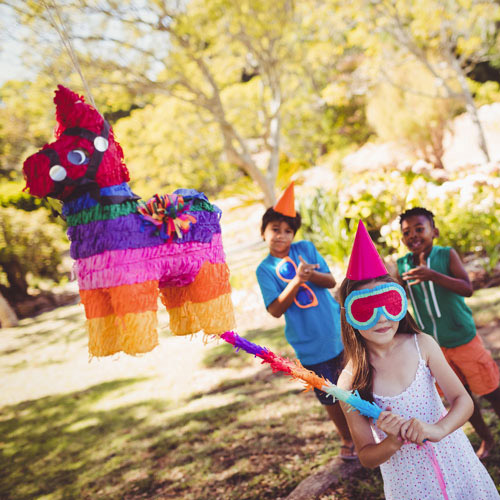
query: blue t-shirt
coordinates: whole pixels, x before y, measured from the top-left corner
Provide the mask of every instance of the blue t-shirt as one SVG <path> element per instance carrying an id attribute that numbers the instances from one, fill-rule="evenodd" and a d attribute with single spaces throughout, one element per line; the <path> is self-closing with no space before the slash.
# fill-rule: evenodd
<path id="1" fill-rule="evenodd" d="M 286 310 L 285 315 L 286 324 L 285 333 L 287 340 L 294 349 L 298 358 L 302 364 L 309 365 L 316 364 L 333 358 L 339 355 L 343 350 L 340 334 L 340 307 L 329 291 L 310 282 L 306 282 L 307 286 L 313 291 L 317 299 L 317 305 L 306 308 L 301 308 L 294 303 Z M 288 284 L 277 275 L 276 268 L 282 259 L 269 254 L 258 266 L 256 273 L 266 308 L 280 295 Z M 308 263 L 320 265 L 317 271 L 324 273 L 330 272 L 328 266 L 316 249 L 313 243 L 308 241 L 299 241 L 291 245 L 288 256 L 298 266 L 300 262 L 299 255 Z"/>

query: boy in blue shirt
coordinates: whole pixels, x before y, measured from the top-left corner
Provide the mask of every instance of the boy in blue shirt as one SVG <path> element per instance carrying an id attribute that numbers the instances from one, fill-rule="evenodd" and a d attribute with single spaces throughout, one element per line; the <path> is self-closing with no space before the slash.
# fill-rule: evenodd
<path id="1" fill-rule="evenodd" d="M 312 242 L 306 241 L 292 242 L 301 224 L 300 214 L 295 211 L 293 204 L 293 182 L 274 207 L 268 209 L 262 219 L 261 233 L 269 248 L 269 254 L 258 266 L 256 273 L 266 308 L 271 315 L 278 317 L 285 315 L 285 335 L 303 366 L 336 384 L 343 367 L 343 347 L 340 335 L 340 307 L 328 290 L 334 287 L 336 283 L 325 261 L 317 251 Z M 342 442 L 340 457 L 345 460 L 352 460 L 357 458 L 347 423 L 338 402 L 334 402 L 321 391 L 315 388 L 315 393 L 336 427 Z"/>
<path id="2" fill-rule="evenodd" d="M 448 362 L 471 395 L 474 403 L 474 412 L 469 421 L 483 441 L 476 455 L 482 459 L 486 458 L 494 444 L 494 439 L 481 414 L 480 406 L 471 393 L 482 396 L 490 402 L 495 412 L 500 416 L 500 406 L 499 369 L 477 334 L 471 310 L 465 303 L 464 298 L 472 295 L 473 290 L 466 271 L 457 253 L 453 248 L 434 245 L 433 241 L 440 233 L 435 225 L 433 212 L 421 207 L 414 207 L 401 214 L 400 219 L 403 243 L 411 251 L 397 261 L 399 275 L 406 283 L 418 326 L 426 333 L 434 337 L 439 344 Z"/>

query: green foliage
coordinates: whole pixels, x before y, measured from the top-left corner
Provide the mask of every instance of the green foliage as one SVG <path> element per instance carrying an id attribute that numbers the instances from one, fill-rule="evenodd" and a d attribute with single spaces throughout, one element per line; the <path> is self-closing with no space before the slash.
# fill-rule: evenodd
<path id="1" fill-rule="evenodd" d="M 451 99 L 432 97 L 428 90 L 434 86 L 434 78 L 430 73 L 422 71 L 421 65 L 414 62 L 403 62 L 391 70 L 386 70 L 389 74 L 389 81 L 382 82 L 373 88 L 368 99 L 366 111 L 369 122 L 381 140 L 386 141 L 397 141 L 406 145 L 415 151 L 416 157 L 422 158 L 442 168 L 441 158 L 444 152 L 443 143 L 443 138 L 447 123 L 459 112 L 463 110 L 463 106 Z"/>
<path id="2" fill-rule="evenodd" d="M 310 196 L 305 199 L 300 199 L 299 209 L 302 219 L 302 225 L 301 229 L 303 238 L 312 241 L 323 256 L 330 257 L 336 264 L 343 264 L 346 257 L 350 252 L 354 236 L 355 227 L 352 227 L 355 221 L 342 215 L 339 209 L 340 202 L 337 193 L 328 193 L 323 190 L 318 190 L 315 196 Z"/>
<path id="3" fill-rule="evenodd" d="M 62 253 L 67 247 L 68 243 L 64 235 L 62 227 L 58 224 L 50 221 L 48 210 L 42 209 L 28 213 L 11 207 L 0 209 L 0 266 L 10 282 L 10 286 L 16 286 L 12 273 L 14 269 L 20 273 L 19 279 L 24 282 L 29 272 L 35 277 L 48 278 L 57 281 L 62 277 L 60 266 Z"/>
<path id="4" fill-rule="evenodd" d="M 22 191 L 24 187 L 24 182 L 18 181 L 13 181 L 11 182 L 6 182 L 0 183 L 0 207 L 12 207 L 29 212 L 37 209 L 43 206 L 44 202 L 40 199 L 32 196 Z"/>
<path id="5" fill-rule="evenodd" d="M 500 319 L 500 287 L 493 288 L 486 288 L 475 290 L 473 296 L 467 299 L 467 305 L 471 308 L 476 324 L 485 325 L 492 324 Z"/>
<path id="6" fill-rule="evenodd" d="M 496 221 L 500 216 L 500 208 L 498 172 L 493 172 L 489 175 L 476 173 L 461 176 L 444 183 L 427 182 L 421 177 L 416 177 L 406 198 L 406 208 L 413 206 L 423 206 L 431 210 L 435 215 L 435 222 L 441 233 L 436 243 L 451 246 L 461 254 L 476 253 L 485 257 L 485 269 L 491 271 L 500 260 L 500 227 Z M 394 224 L 388 232 L 388 227 L 384 228 L 383 233 L 387 231 L 386 240 L 391 242 L 392 246 L 401 250 L 402 244 L 395 244 L 400 241 L 399 228 L 394 232 Z"/>
<path id="7" fill-rule="evenodd" d="M 115 134 L 125 153 L 125 159 L 130 172 L 132 188 L 144 198 L 148 198 L 156 192 L 171 192 L 178 188 L 195 188 L 212 196 L 218 193 L 224 185 L 230 184 L 241 175 L 236 171 L 222 158 L 222 144 L 217 128 L 203 119 L 203 115 L 194 112 L 193 107 L 175 99 L 164 97 L 157 97 L 151 105 L 133 111 L 129 117 L 120 119 L 114 127 Z"/>
<path id="8" fill-rule="evenodd" d="M 465 1 L 410 0 L 384 1 L 356 0 L 349 2 L 305 0 L 268 2 L 252 0 L 196 0 L 175 3 L 142 2 L 140 10 L 131 2 L 67 0 L 59 8 L 75 42 L 74 46 L 99 110 L 113 120 L 126 117 L 122 124 L 116 124 L 138 192 L 169 190 L 171 186 L 190 185 L 214 194 L 246 174 L 269 202 L 289 172 L 279 172 L 292 165 L 314 165 L 323 154 L 365 142 L 375 129 L 379 137 L 406 141 L 424 158 L 439 166 L 446 122 L 470 95 L 469 86 L 480 103 L 495 101 L 499 91 L 494 81 L 479 85 L 465 81 L 466 69 L 481 61 L 499 61 L 497 22 L 500 16 L 500 6 L 491 0 Z M 53 124 L 47 125 L 54 112 L 42 99 L 59 81 L 84 94 L 80 77 L 71 67 L 70 59 L 60 48 L 54 28 L 50 26 L 46 10 L 36 2 L 29 2 L 22 8 L 14 3 L 9 7 L 30 31 L 26 39 L 35 49 L 26 61 L 41 73 L 35 82 L 8 82 L 0 95 L 4 108 L 0 108 L 0 169 L 18 174 L 25 154 L 45 141 Z"/>
<path id="9" fill-rule="evenodd" d="M 480 60 L 489 54 L 495 44 L 498 34 L 495 24 L 500 16 L 500 9 L 497 2 L 490 0 L 451 0 L 444 2 L 437 0 L 422 0 L 418 2 L 411 0 L 403 0 L 371 2 L 367 0 L 360 0 L 351 3 L 352 12 L 361 23 L 356 26 L 357 40 L 367 45 L 377 45 L 375 38 L 384 43 L 386 49 L 391 45 L 398 50 L 408 51 L 417 57 L 436 56 L 441 59 L 441 70 L 448 70 L 450 63 L 445 52 L 453 48 L 456 57 L 463 61 Z M 381 50 L 379 45 L 374 51 Z"/>
<path id="10" fill-rule="evenodd" d="M 392 173 L 367 173 L 357 176 L 357 182 L 344 182 L 344 186 L 337 192 L 319 191 L 317 196 L 301 203 L 300 209 L 304 222 L 303 233 L 305 238 L 313 240 L 323 255 L 330 255 L 333 260 L 346 265 L 351 250 L 354 225 L 359 219 L 363 220 L 382 255 L 403 254 L 408 252 L 402 243 L 398 215 L 405 210 L 414 206 L 423 206 L 435 214 L 436 225 L 440 230 L 440 236 L 436 244 L 451 246 L 463 255 L 474 253 L 483 256 L 486 270 L 492 270 L 500 260 L 500 227 L 496 222 L 500 216 L 500 201 L 497 194 L 500 187 L 497 175 L 471 174 L 444 182 L 433 180 L 428 174 L 422 173 L 393 171 Z"/>
<path id="11" fill-rule="evenodd" d="M 21 175 L 21 170 L 24 159 L 50 140 L 54 124 L 54 109 L 47 105 L 47 97 L 55 87 L 48 76 L 41 75 L 33 81 L 8 81 L 0 89 L 0 171 L 7 175 L 11 179 L 19 179 Z"/>
<path id="12" fill-rule="evenodd" d="M 469 79 L 468 81 L 472 92 L 473 92 L 477 105 L 479 106 L 500 102 L 500 83 L 495 81 L 488 81 L 481 83 Z"/>
<path id="13" fill-rule="evenodd" d="M 500 8 L 499 3 L 492 0 L 465 1 L 453 0 L 443 2 L 436 0 L 424 0 L 417 2 L 410 0 L 382 0 L 375 2 L 368 0 L 354 0 L 349 7 L 358 23 L 349 35 L 351 43 L 358 43 L 366 48 L 363 71 L 371 83 L 379 81 L 390 83 L 411 99 L 411 96 L 426 95 L 434 99 L 438 108 L 443 107 L 444 99 L 448 99 L 458 106 L 466 107 L 470 113 L 477 114 L 470 86 L 467 81 L 467 72 L 477 63 L 496 59 L 498 51 Z M 427 121 L 436 122 L 429 131 L 430 137 L 425 138 L 426 133 L 417 120 L 402 121 L 398 116 L 394 121 L 399 128 L 409 124 L 412 135 L 416 132 L 432 145 L 431 152 L 437 159 L 438 165 L 441 151 L 442 128 L 449 113 L 443 115 L 438 109 L 437 117 L 428 116 Z M 413 71 L 404 73 L 409 63 L 420 68 L 421 76 L 425 75 L 430 84 L 422 88 L 422 78 Z M 407 112 L 414 112 L 418 119 L 419 107 L 408 107 Z M 485 158 L 490 159 L 486 146 L 481 144 Z M 477 124 L 477 132 L 482 136 L 481 128 Z M 393 72 L 400 73 L 398 78 L 393 77 Z M 386 113 L 391 119 L 392 113 Z M 428 111 L 432 111 L 427 104 Z"/>
<path id="14" fill-rule="evenodd" d="M 339 66 L 339 60 L 353 58 L 357 50 L 346 45 L 345 31 L 351 27 L 338 10 L 315 0 L 265 2 L 252 0 L 201 0 L 165 5 L 157 2 L 145 2 L 138 11 L 131 2 L 104 1 L 98 6 L 92 1 L 79 2 L 69 1 L 60 6 L 61 15 L 76 41 L 74 48 L 100 111 L 114 118 L 128 116 L 131 110 L 142 108 L 144 117 L 130 117 L 127 127 L 138 132 L 145 141 L 143 147 L 131 134 L 122 144 L 131 166 L 143 179 L 137 181 L 138 190 L 152 181 L 154 187 L 179 184 L 175 179 L 165 179 L 182 168 L 188 183 L 212 192 L 239 177 L 242 170 L 254 181 L 268 202 L 273 200 L 279 158 L 284 155 L 292 162 L 311 165 L 326 151 L 365 135 L 363 97 L 350 91 L 349 76 L 357 64 Z M 33 64 L 54 79 L 82 92 L 78 74 L 71 69 L 69 59 L 60 49 L 46 12 L 37 4 L 30 1 L 25 8 L 11 7 L 22 23 L 30 28 L 29 44 L 36 47 Z M 150 107 L 156 107 L 167 95 L 178 100 L 177 111 L 166 112 L 163 122 L 158 115 L 151 120 Z M 323 99 L 321 91 L 346 74 L 342 83 L 345 94 L 341 101 L 332 98 L 332 91 Z M 179 147 L 177 155 L 169 149 Z M 159 153 L 166 153 L 165 158 L 159 158 Z M 182 157 L 182 165 L 175 156 Z"/>

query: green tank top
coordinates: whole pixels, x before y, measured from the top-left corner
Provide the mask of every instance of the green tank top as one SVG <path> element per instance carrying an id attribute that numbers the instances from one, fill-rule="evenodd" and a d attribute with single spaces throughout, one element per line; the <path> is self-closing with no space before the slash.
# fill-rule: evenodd
<path id="1" fill-rule="evenodd" d="M 465 303 L 464 297 L 436 284 L 431 281 L 427 281 L 419 284 L 406 287 L 412 304 L 415 319 L 422 331 L 433 336 L 442 347 L 453 348 L 470 342 L 476 336 L 476 329 L 470 308 Z M 433 246 L 426 265 L 439 273 L 451 276 L 449 267 L 450 257 L 450 247 Z M 417 266 L 413 263 L 413 254 L 409 253 L 397 260 L 399 275 Z"/>

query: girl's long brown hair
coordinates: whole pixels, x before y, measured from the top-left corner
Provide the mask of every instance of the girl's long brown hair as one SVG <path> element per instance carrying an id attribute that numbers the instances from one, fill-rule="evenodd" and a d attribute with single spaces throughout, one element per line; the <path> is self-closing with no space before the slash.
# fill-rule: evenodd
<path id="1" fill-rule="evenodd" d="M 374 369 L 369 360 L 369 354 L 366 345 L 365 340 L 359 332 L 359 330 L 353 328 L 346 320 L 344 305 L 347 296 L 353 291 L 364 285 L 375 281 L 380 282 L 397 283 L 389 274 L 372 279 L 362 280 L 350 280 L 345 278 L 340 287 L 341 311 L 342 340 L 344 346 L 345 362 L 352 361 L 353 369 L 353 380 L 352 389 L 357 390 L 362 398 L 373 402 L 373 373 Z M 417 334 L 421 333 L 411 314 L 407 311 L 406 315 L 399 323 L 397 333 Z"/>

